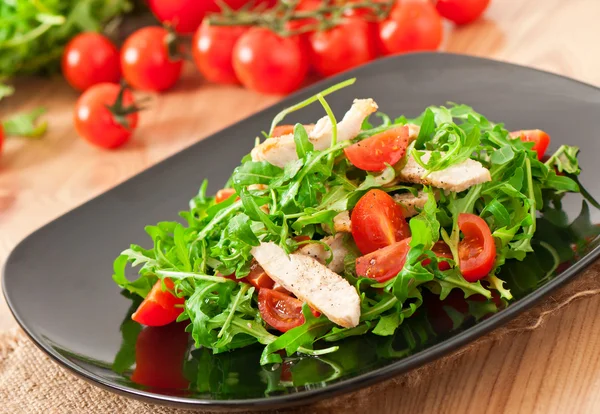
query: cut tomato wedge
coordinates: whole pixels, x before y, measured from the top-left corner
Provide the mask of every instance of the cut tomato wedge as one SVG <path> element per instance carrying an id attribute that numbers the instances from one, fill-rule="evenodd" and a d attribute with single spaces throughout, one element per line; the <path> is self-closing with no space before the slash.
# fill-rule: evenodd
<path id="1" fill-rule="evenodd" d="M 366 254 L 387 246 L 404 239 L 410 236 L 410 228 L 404 217 L 401 206 L 393 200 L 393 198 L 383 191 L 377 189 L 373 189 L 366 193 L 358 202 L 351 213 L 352 233 L 354 240 L 361 253 Z"/>
<path id="2" fill-rule="evenodd" d="M 302 325 L 305 321 L 302 311 L 302 301 L 284 293 L 265 288 L 260 288 L 258 296 L 258 304 L 260 313 L 263 320 L 272 327 L 282 332 L 286 332 L 295 327 Z"/>
<path id="3" fill-rule="evenodd" d="M 459 262 L 459 268 L 464 278 L 469 282 L 475 282 L 488 275 L 493 267 L 496 257 L 496 249 L 494 240 L 490 230 L 486 222 L 480 217 L 473 214 L 461 213 L 458 218 L 458 224 L 460 231 L 464 234 L 464 238 L 460 241 L 458 246 Z"/>
<path id="4" fill-rule="evenodd" d="M 133 320 L 141 324 L 149 326 L 161 326 L 169 324 L 175 321 L 179 315 L 183 312 L 183 307 L 177 305 L 183 305 L 185 299 L 176 297 L 167 290 L 163 290 L 161 281 L 159 279 L 155 284 L 147 296 L 132 316 Z M 164 282 L 166 287 L 172 290 L 174 286 L 173 282 L 169 279 L 165 277 Z"/>
<path id="5" fill-rule="evenodd" d="M 226 200 L 235 194 L 235 189 L 231 188 L 225 188 L 218 191 L 215 197 L 215 202 L 218 203 L 222 202 Z"/>
<path id="6" fill-rule="evenodd" d="M 402 269 L 405 263 L 407 255 L 410 249 L 409 245 L 411 238 L 407 238 L 398 242 L 360 257 L 356 258 L 356 271 L 358 276 L 370 278 L 380 282 L 384 282 L 396 276 Z"/>
<path id="7" fill-rule="evenodd" d="M 344 149 L 344 153 L 351 163 L 358 168 L 367 171 L 382 171 L 386 168 L 386 164 L 393 165 L 397 163 L 405 154 L 409 139 L 408 128 L 405 126 L 400 126 L 377 134 L 363 140 Z"/>
<path id="8" fill-rule="evenodd" d="M 541 160 L 545 153 L 550 143 L 550 136 L 545 132 L 541 130 L 538 129 L 534 130 L 525 130 L 515 131 L 510 133 L 510 137 L 515 138 L 520 138 L 524 142 L 534 142 L 533 150 L 538 153 L 538 159 Z"/>
<path id="9" fill-rule="evenodd" d="M 451 259 L 453 258 L 452 253 L 448 245 L 444 242 L 440 240 L 434 244 L 431 250 L 437 257 L 442 258 L 446 258 Z M 444 271 L 450 269 L 449 263 L 443 261 L 438 263 L 439 270 Z M 431 261 L 430 259 L 426 259 L 422 261 L 422 266 L 427 266 Z"/>

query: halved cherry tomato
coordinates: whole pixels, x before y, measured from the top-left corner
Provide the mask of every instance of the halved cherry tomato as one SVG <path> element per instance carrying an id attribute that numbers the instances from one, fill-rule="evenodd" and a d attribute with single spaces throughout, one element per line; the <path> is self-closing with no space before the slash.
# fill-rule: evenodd
<path id="1" fill-rule="evenodd" d="M 496 249 L 494 240 L 490 230 L 486 222 L 480 217 L 476 215 L 467 213 L 461 213 L 458 218 L 458 225 L 465 238 L 459 242 L 458 248 L 459 260 L 459 268 L 464 278 L 469 282 L 474 282 L 488 275 L 494 264 L 496 256 Z"/>
<path id="2" fill-rule="evenodd" d="M 541 130 L 537 129 L 535 130 L 525 130 L 515 131 L 510 133 L 510 137 L 515 138 L 520 138 L 524 142 L 534 142 L 533 150 L 538 152 L 538 159 L 542 159 L 550 143 L 550 136 L 545 132 Z"/>
<path id="3" fill-rule="evenodd" d="M 368 171 L 382 171 L 386 168 L 386 164 L 393 165 L 397 163 L 404 155 L 409 142 L 408 133 L 408 128 L 405 126 L 399 126 L 372 136 L 363 140 L 344 149 L 345 155 L 353 165 L 360 169 Z"/>
<path id="4" fill-rule="evenodd" d="M 407 238 L 393 244 L 357 258 L 356 261 L 356 271 L 358 276 L 367 277 L 375 280 L 379 282 L 384 282 L 396 276 L 402 269 L 405 263 L 407 255 L 410 249 L 409 245 L 411 238 Z"/>
<path id="5" fill-rule="evenodd" d="M 274 282 L 266 273 L 262 267 L 254 260 L 250 268 L 250 273 L 245 277 L 246 281 L 258 289 L 266 288 L 269 289 L 273 288 Z"/>
<path id="6" fill-rule="evenodd" d="M 283 293 L 266 288 L 260 288 L 258 296 L 258 304 L 260 313 L 263 320 L 272 327 L 282 332 L 286 332 L 295 327 L 302 325 L 305 321 L 302 311 L 302 302 L 299 300 Z"/>
<path id="7" fill-rule="evenodd" d="M 194 61 L 199 70 L 204 76 L 208 80 L 212 82 L 236 84 L 240 82 L 239 81 L 233 69 L 232 61 L 233 49 L 237 41 L 249 28 L 242 26 L 223 26 L 209 25 L 206 20 L 195 33 L 192 43 L 192 52 Z"/>
<path id="8" fill-rule="evenodd" d="M 154 388 L 173 390 L 184 390 L 188 388 L 189 382 L 183 374 L 183 366 L 188 347 L 189 335 L 185 330 L 186 322 L 159 327 L 150 326 L 144 328 L 138 336 L 135 347 L 135 354 L 136 366 L 130 379 L 135 383 Z"/>
<path id="9" fill-rule="evenodd" d="M 373 60 L 377 55 L 377 48 L 376 39 L 368 22 L 356 17 L 346 19 L 338 25 L 326 31 L 317 31 L 310 34 L 308 38 L 309 50 L 311 63 L 318 73 L 323 76 L 331 76 Z"/>
<path id="10" fill-rule="evenodd" d="M 490 0 L 437 0 L 436 4 L 436 8 L 440 15 L 453 22 L 460 25 L 469 23 L 476 20 L 484 13 L 490 2 Z"/>
<path id="11" fill-rule="evenodd" d="M 436 242 L 432 248 L 432 252 L 438 257 L 442 258 L 446 258 L 453 259 L 452 253 L 448 245 L 444 242 L 440 240 L 440 241 Z M 439 270 L 444 271 L 450 269 L 450 265 L 446 262 L 439 262 L 438 265 Z M 426 259 L 422 261 L 422 265 L 424 266 L 428 265 L 431 261 L 430 259 Z"/>
<path id="12" fill-rule="evenodd" d="M 425 50 L 435 50 L 439 48 L 443 37 L 443 28 L 442 19 L 432 3 L 428 1 L 414 0 L 397 1 L 388 18 L 379 24 L 380 45 L 382 53 L 387 55 L 394 54 Z"/>
<path id="13" fill-rule="evenodd" d="M 394 243 L 410 237 L 410 228 L 404 217 L 401 206 L 394 201 L 393 198 L 383 191 L 378 189 L 373 189 L 366 193 L 358 202 L 351 213 L 352 233 L 355 242 L 360 251 L 364 254 L 370 253 L 376 250 L 390 245 Z"/>
<path id="14" fill-rule="evenodd" d="M 168 291 L 162 289 L 161 281 L 159 279 L 155 284 L 150 292 L 132 316 L 133 320 L 141 324 L 149 326 L 161 326 L 169 324 L 175 321 L 179 315 L 183 312 L 183 307 L 178 305 L 183 305 L 185 298 L 178 298 Z M 174 289 L 174 284 L 169 278 L 164 279 L 165 286 L 169 289 Z"/>
<path id="15" fill-rule="evenodd" d="M 216 193 L 215 200 L 216 204 L 224 201 L 235 194 L 235 189 L 231 188 L 225 188 L 220 190 Z"/>

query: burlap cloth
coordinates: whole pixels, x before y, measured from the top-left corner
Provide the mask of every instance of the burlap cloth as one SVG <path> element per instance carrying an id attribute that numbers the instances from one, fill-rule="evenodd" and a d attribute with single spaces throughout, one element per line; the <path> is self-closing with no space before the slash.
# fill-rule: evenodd
<path id="1" fill-rule="evenodd" d="M 94 386 L 74 376 L 54 363 L 33 344 L 20 329 L 0 334 L 0 413 L 15 414 L 24 413 L 31 414 L 44 413 L 103 413 L 143 414 L 147 413 L 168 414 L 189 413 L 189 411 L 163 407 L 145 403 L 117 395 Z M 510 337 L 517 333 L 535 329 L 552 313 L 566 306 L 573 301 L 600 293 L 600 260 L 581 274 L 572 282 L 556 291 L 537 306 L 500 328 L 446 357 L 411 372 L 362 390 L 318 403 L 310 406 L 284 411 L 288 413 L 321 413 L 364 412 L 371 398 L 376 398 L 392 388 L 398 393 L 409 391 L 422 381 L 428 381 L 428 377 L 450 369 L 460 355 L 473 350 L 490 341 L 500 341 L 504 337 Z"/>

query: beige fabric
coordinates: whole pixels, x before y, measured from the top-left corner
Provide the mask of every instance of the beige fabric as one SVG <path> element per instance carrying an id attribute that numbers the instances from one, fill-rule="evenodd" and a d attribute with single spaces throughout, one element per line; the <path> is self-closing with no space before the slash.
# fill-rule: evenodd
<path id="1" fill-rule="evenodd" d="M 138 414 L 182 414 L 190 411 L 167 408 L 144 403 L 123 397 L 101 389 L 75 377 L 49 360 L 47 356 L 37 349 L 21 330 L 0 334 L 0 413 L 13 414 L 85 413 L 100 414 L 109 413 Z M 557 291 L 538 306 L 472 344 L 443 359 L 401 376 L 366 389 L 319 403 L 310 407 L 305 407 L 294 410 L 286 410 L 285 413 L 327 413 L 358 412 L 369 404 L 370 399 L 389 391 L 400 392 L 408 390 L 435 373 L 445 368 L 460 355 L 473 349 L 485 342 L 500 340 L 508 334 L 535 329 L 553 312 L 567 305 L 573 301 L 600 293 L 600 262 L 593 265 L 573 282 Z"/>

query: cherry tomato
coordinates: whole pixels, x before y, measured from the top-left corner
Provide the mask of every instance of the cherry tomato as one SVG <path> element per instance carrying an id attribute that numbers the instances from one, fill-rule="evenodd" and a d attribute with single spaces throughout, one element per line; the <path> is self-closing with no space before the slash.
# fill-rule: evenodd
<path id="1" fill-rule="evenodd" d="M 524 142 L 534 142 L 533 150 L 538 152 L 538 159 L 542 159 L 550 143 L 550 136 L 545 132 L 541 130 L 537 129 L 535 130 L 524 130 L 511 132 L 510 135 L 513 138 L 520 138 Z"/>
<path id="2" fill-rule="evenodd" d="M 232 61 L 233 49 L 237 41 L 249 28 L 241 26 L 219 26 L 209 25 L 207 21 L 200 26 L 196 32 L 192 44 L 192 53 L 196 65 L 205 78 L 211 82 L 237 84 L 239 81 L 233 69 Z"/>
<path id="3" fill-rule="evenodd" d="M 253 27 L 241 36 L 234 49 L 233 56 L 233 64 L 236 75 L 243 85 L 258 92 L 273 94 L 286 94 L 295 90 L 299 87 L 305 78 L 308 68 L 307 52 L 298 36 L 283 38 L 267 29 L 259 27 Z"/>
<path id="4" fill-rule="evenodd" d="M 194 33 L 201 23 L 206 14 L 219 12 L 221 9 L 219 5 L 219 1 L 213 0 L 148 0 L 148 5 L 152 12 L 161 23 L 167 23 L 173 27 L 177 33 L 188 34 Z M 238 9 L 248 2 L 247 0 L 224 0 L 224 3 L 232 9 Z M 261 4 L 261 1 L 256 2 Z"/>
<path id="5" fill-rule="evenodd" d="M 451 259 L 453 258 L 452 253 L 448 245 L 444 242 L 440 240 L 434 244 L 431 250 L 437 257 L 442 258 L 446 258 Z M 450 266 L 448 262 L 440 261 L 438 265 L 439 270 L 444 271 L 450 269 Z M 422 265 L 424 266 L 428 265 L 431 261 L 430 259 L 426 259 L 422 261 Z"/>
<path id="6" fill-rule="evenodd" d="M 487 8 L 491 0 L 437 0 L 436 7 L 437 10 L 441 16 L 460 25 L 469 23 L 479 18 Z"/>
<path id="7" fill-rule="evenodd" d="M 63 53 L 61 65 L 63 74 L 69 84 L 74 88 L 78 90 L 83 91 L 96 84 L 108 82 L 114 83 L 118 83 L 121 75 L 119 56 L 119 52 L 115 45 L 107 38 L 100 34 L 92 32 L 86 32 L 75 36 L 67 45 Z"/>
<path id="8" fill-rule="evenodd" d="M 360 257 L 356 258 L 356 271 L 358 276 L 370 278 L 380 282 L 384 282 L 396 276 L 402 269 L 405 263 L 407 255 L 410 249 L 410 237 L 399 241 Z"/>
<path id="9" fill-rule="evenodd" d="M 153 388 L 175 390 L 186 390 L 190 384 L 183 374 L 183 366 L 188 347 L 189 336 L 185 329 L 186 322 L 158 327 L 150 326 L 143 329 L 136 340 L 135 351 L 136 365 L 131 377 L 132 382 Z"/>
<path id="10" fill-rule="evenodd" d="M 460 241 L 458 246 L 459 262 L 459 268 L 464 278 L 469 282 L 474 282 L 488 275 L 494 264 L 496 256 L 496 249 L 494 241 L 487 223 L 480 217 L 476 215 L 467 213 L 461 213 L 458 218 L 458 224 L 460 231 L 464 234 L 464 238 Z"/>
<path id="11" fill-rule="evenodd" d="M 362 196 L 354 208 L 351 215 L 352 229 L 352 234 L 355 242 L 360 251 L 364 254 L 370 253 L 376 250 L 390 245 L 396 242 L 410 237 L 410 228 L 404 217 L 401 206 L 394 201 L 393 198 L 383 191 L 378 189 L 372 189 Z"/>
<path id="12" fill-rule="evenodd" d="M 314 18 L 303 18 L 305 19 L 290 20 L 287 24 L 287 28 L 291 31 L 297 31 L 308 30 L 310 26 L 314 26 L 318 24 L 318 20 Z M 310 12 L 318 9 L 323 6 L 325 6 L 330 2 L 322 0 L 300 0 L 296 6 L 295 11 L 300 12 Z"/>
<path id="13" fill-rule="evenodd" d="M 397 163 L 405 154 L 409 142 L 408 133 L 408 128 L 405 126 L 400 126 L 377 134 L 363 140 L 344 149 L 345 155 L 353 165 L 360 169 L 368 171 L 382 171 L 386 168 L 386 164 L 393 165 Z"/>
<path id="14" fill-rule="evenodd" d="M 220 190 L 216 193 L 215 200 L 216 204 L 224 201 L 235 194 L 235 189 L 231 188 L 225 188 Z"/>
<path id="15" fill-rule="evenodd" d="M 377 55 L 377 47 L 374 38 L 367 22 L 358 18 L 348 18 L 340 24 L 326 31 L 319 31 L 311 33 L 308 38 L 309 42 L 310 61 L 317 72 L 323 76 L 330 76 L 368 62 L 374 59 Z"/>
<path id="16" fill-rule="evenodd" d="M 137 112 L 127 114 L 123 112 L 134 105 L 133 95 L 128 89 L 124 90 L 122 96 L 122 102 L 119 102 L 119 93 L 121 88 L 118 84 L 108 83 L 101 83 L 93 86 L 83 93 L 78 100 L 74 109 L 74 123 L 77 133 L 89 142 L 100 147 L 112 149 L 121 146 L 129 140 L 133 131 L 137 127 L 138 117 Z"/>
<path id="17" fill-rule="evenodd" d="M 294 132 L 294 125 L 279 125 L 274 128 L 272 133 L 271 136 L 274 137 L 279 137 L 284 135 L 293 134 Z"/>
<path id="18" fill-rule="evenodd" d="M 385 55 L 424 50 L 436 50 L 440 46 L 443 36 L 443 29 L 442 20 L 435 8 L 430 2 L 417 0 L 403 0 L 397 2 L 387 19 L 379 24 L 380 47 Z"/>
<path id="19" fill-rule="evenodd" d="M 121 65 L 124 77 L 128 84 L 137 89 L 152 91 L 162 91 L 170 88 L 176 83 L 181 74 L 183 61 L 177 58 L 172 58 L 169 54 L 168 31 L 161 27 L 152 26 L 140 29 L 127 38 L 121 50 Z"/>
<path id="20" fill-rule="evenodd" d="M 272 289 L 274 285 L 274 281 L 269 277 L 261 266 L 254 260 L 252 264 L 251 263 L 250 273 L 245 277 L 246 281 L 258 289 L 266 288 L 268 289 Z"/>
<path id="21" fill-rule="evenodd" d="M 157 281 L 148 295 L 140 305 L 136 311 L 132 316 L 133 320 L 141 324 L 149 326 L 161 326 L 169 324 L 175 321 L 179 315 L 183 312 L 183 307 L 178 305 L 184 304 L 184 298 L 179 298 L 175 296 L 169 291 L 163 290 L 161 281 Z M 167 288 L 172 290 L 174 286 L 173 282 L 169 279 L 165 277 L 164 283 Z"/>
<path id="22" fill-rule="evenodd" d="M 258 296 L 258 304 L 260 313 L 263 320 L 272 327 L 282 332 L 286 332 L 295 327 L 302 325 L 305 321 L 302 311 L 302 302 L 299 300 L 283 293 L 266 288 L 260 288 Z"/>

